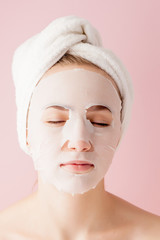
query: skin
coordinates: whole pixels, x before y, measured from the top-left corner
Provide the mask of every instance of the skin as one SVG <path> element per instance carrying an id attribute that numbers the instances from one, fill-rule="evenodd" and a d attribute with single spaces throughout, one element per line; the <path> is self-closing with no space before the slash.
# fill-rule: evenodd
<path id="1" fill-rule="evenodd" d="M 57 191 L 55 187 L 50 185 L 44 185 L 38 173 L 38 190 L 25 198 L 7 208 L 0 213 L 0 239 L 7 240 L 20 240 L 40 240 L 44 239 L 51 240 L 98 240 L 103 239 L 118 240 L 122 239 L 125 240 L 153 240 L 160 239 L 160 217 L 141 209 L 122 199 L 106 191 L 104 187 L 104 179 L 100 181 L 96 188 L 89 191 L 82 195 L 75 195 L 74 198 L 70 195 L 63 192 Z M 58 65 L 50 69 L 43 77 L 58 71 L 64 70 L 64 68 L 70 69 L 78 67 L 98 72 L 103 75 L 109 77 L 106 73 L 92 66 L 71 64 L 71 65 L 63 67 Z M 84 141 L 79 141 L 73 146 L 75 147 L 70 149 L 65 145 L 67 151 L 77 151 L 81 152 L 86 151 L 87 143 Z M 113 84 L 115 84 L 111 78 L 110 78 Z"/>

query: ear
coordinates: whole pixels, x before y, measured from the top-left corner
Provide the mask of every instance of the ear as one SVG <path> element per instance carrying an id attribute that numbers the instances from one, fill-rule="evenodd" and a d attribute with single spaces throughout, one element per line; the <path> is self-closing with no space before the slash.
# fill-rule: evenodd
<path id="1" fill-rule="evenodd" d="M 28 136 L 28 128 L 26 128 L 26 143 L 27 147 L 29 147 Z"/>
<path id="2" fill-rule="evenodd" d="M 116 149 L 118 147 L 121 137 L 122 136 L 120 136 L 116 146 Z"/>
<path id="3" fill-rule="evenodd" d="M 26 145 L 28 150 L 30 151 L 30 143 L 29 145 L 28 141 L 26 141 Z"/>
<path id="4" fill-rule="evenodd" d="M 26 140 L 26 145 L 29 152 L 31 151 L 31 146 L 28 141 L 28 137 Z"/>
<path id="5" fill-rule="evenodd" d="M 26 128 L 26 144 L 29 154 L 32 155 L 31 149 L 31 145 L 29 144 L 28 137 L 28 128 Z"/>
<path id="6" fill-rule="evenodd" d="M 26 145 L 29 155 L 32 156 L 32 152 L 31 145 L 27 142 L 29 141 L 26 141 Z"/>

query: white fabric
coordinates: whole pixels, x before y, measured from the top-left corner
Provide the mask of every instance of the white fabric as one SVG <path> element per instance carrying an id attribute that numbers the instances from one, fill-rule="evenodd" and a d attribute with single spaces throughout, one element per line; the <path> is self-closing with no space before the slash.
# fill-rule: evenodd
<path id="1" fill-rule="evenodd" d="M 127 127 L 130 119 L 131 111 L 131 106 L 133 102 L 133 86 L 128 72 L 120 60 L 115 55 L 113 52 L 102 47 L 101 39 L 97 30 L 85 19 L 74 16 L 65 16 L 57 19 L 50 23 L 47 27 L 37 34 L 27 40 L 16 49 L 13 56 L 12 69 L 12 75 L 16 90 L 17 120 L 17 125 L 18 137 L 21 148 L 29 155 L 29 152 L 26 143 L 26 120 L 29 103 L 33 90 L 40 79 L 47 70 L 51 67 L 67 52 L 71 54 L 80 56 L 92 62 L 110 74 L 117 84 L 123 99 L 122 120 L 122 136 Z"/>

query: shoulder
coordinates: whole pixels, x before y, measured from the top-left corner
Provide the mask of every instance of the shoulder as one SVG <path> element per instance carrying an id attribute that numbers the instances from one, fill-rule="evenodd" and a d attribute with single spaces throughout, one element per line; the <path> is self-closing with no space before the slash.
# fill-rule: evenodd
<path id="1" fill-rule="evenodd" d="M 145 214 L 145 217 L 144 222 L 138 223 L 138 224 L 135 228 L 135 240 L 159 240 L 160 238 L 160 217 L 155 215 L 150 215 L 149 213 L 147 217 Z"/>
<path id="2" fill-rule="evenodd" d="M 131 231 L 133 239 L 134 240 L 160 240 L 160 217 L 156 215 L 141 209 L 142 210 L 140 210 L 135 207 L 135 210 L 133 214 L 132 212 L 132 220 Z"/>
<path id="3" fill-rule="evenodd" d="M 22 233 L 23 233 L 26 227 L 27 222 L 30 222 L 26 220 L 29 219 L 29 215 L 31 208 L 31 195 L 11 205 L 7 208 L 1 211 L 0 212 L 0 239 L 7 240 L 29 240 L 32 238 L 27 238 L 25 234 L 24 237 Z"/>
<path id="4" fill-rule="evenodd" d="M 115 207 L 115 211 L 116 211 L 118 216 L 120 227 L 123 221 L 124 223 L 124 228 L 122 228 L 128 235 L 128 239 L 139 240 L 160 240 L 160 216 L 157 215 L 147 211 L 123 199 L 112 194 L 111 193 L 111 197 L 113 201 Z"/>

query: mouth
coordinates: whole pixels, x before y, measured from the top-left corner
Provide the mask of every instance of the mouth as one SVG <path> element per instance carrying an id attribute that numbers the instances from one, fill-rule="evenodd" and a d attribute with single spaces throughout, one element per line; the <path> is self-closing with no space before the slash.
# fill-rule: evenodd
<path id="1" fill-rule="evenodd" d="M 61 167 L 66 170 L 72 172 L 81 173 L 85 173 L 90 171 L 94 168 L 94 164 L 89 163 L 91 162 L 83 161 L 79 161 L 75 160 L 77 161 L 71 161 L 64 164 L 60 164 L 60 168 Z"/>

